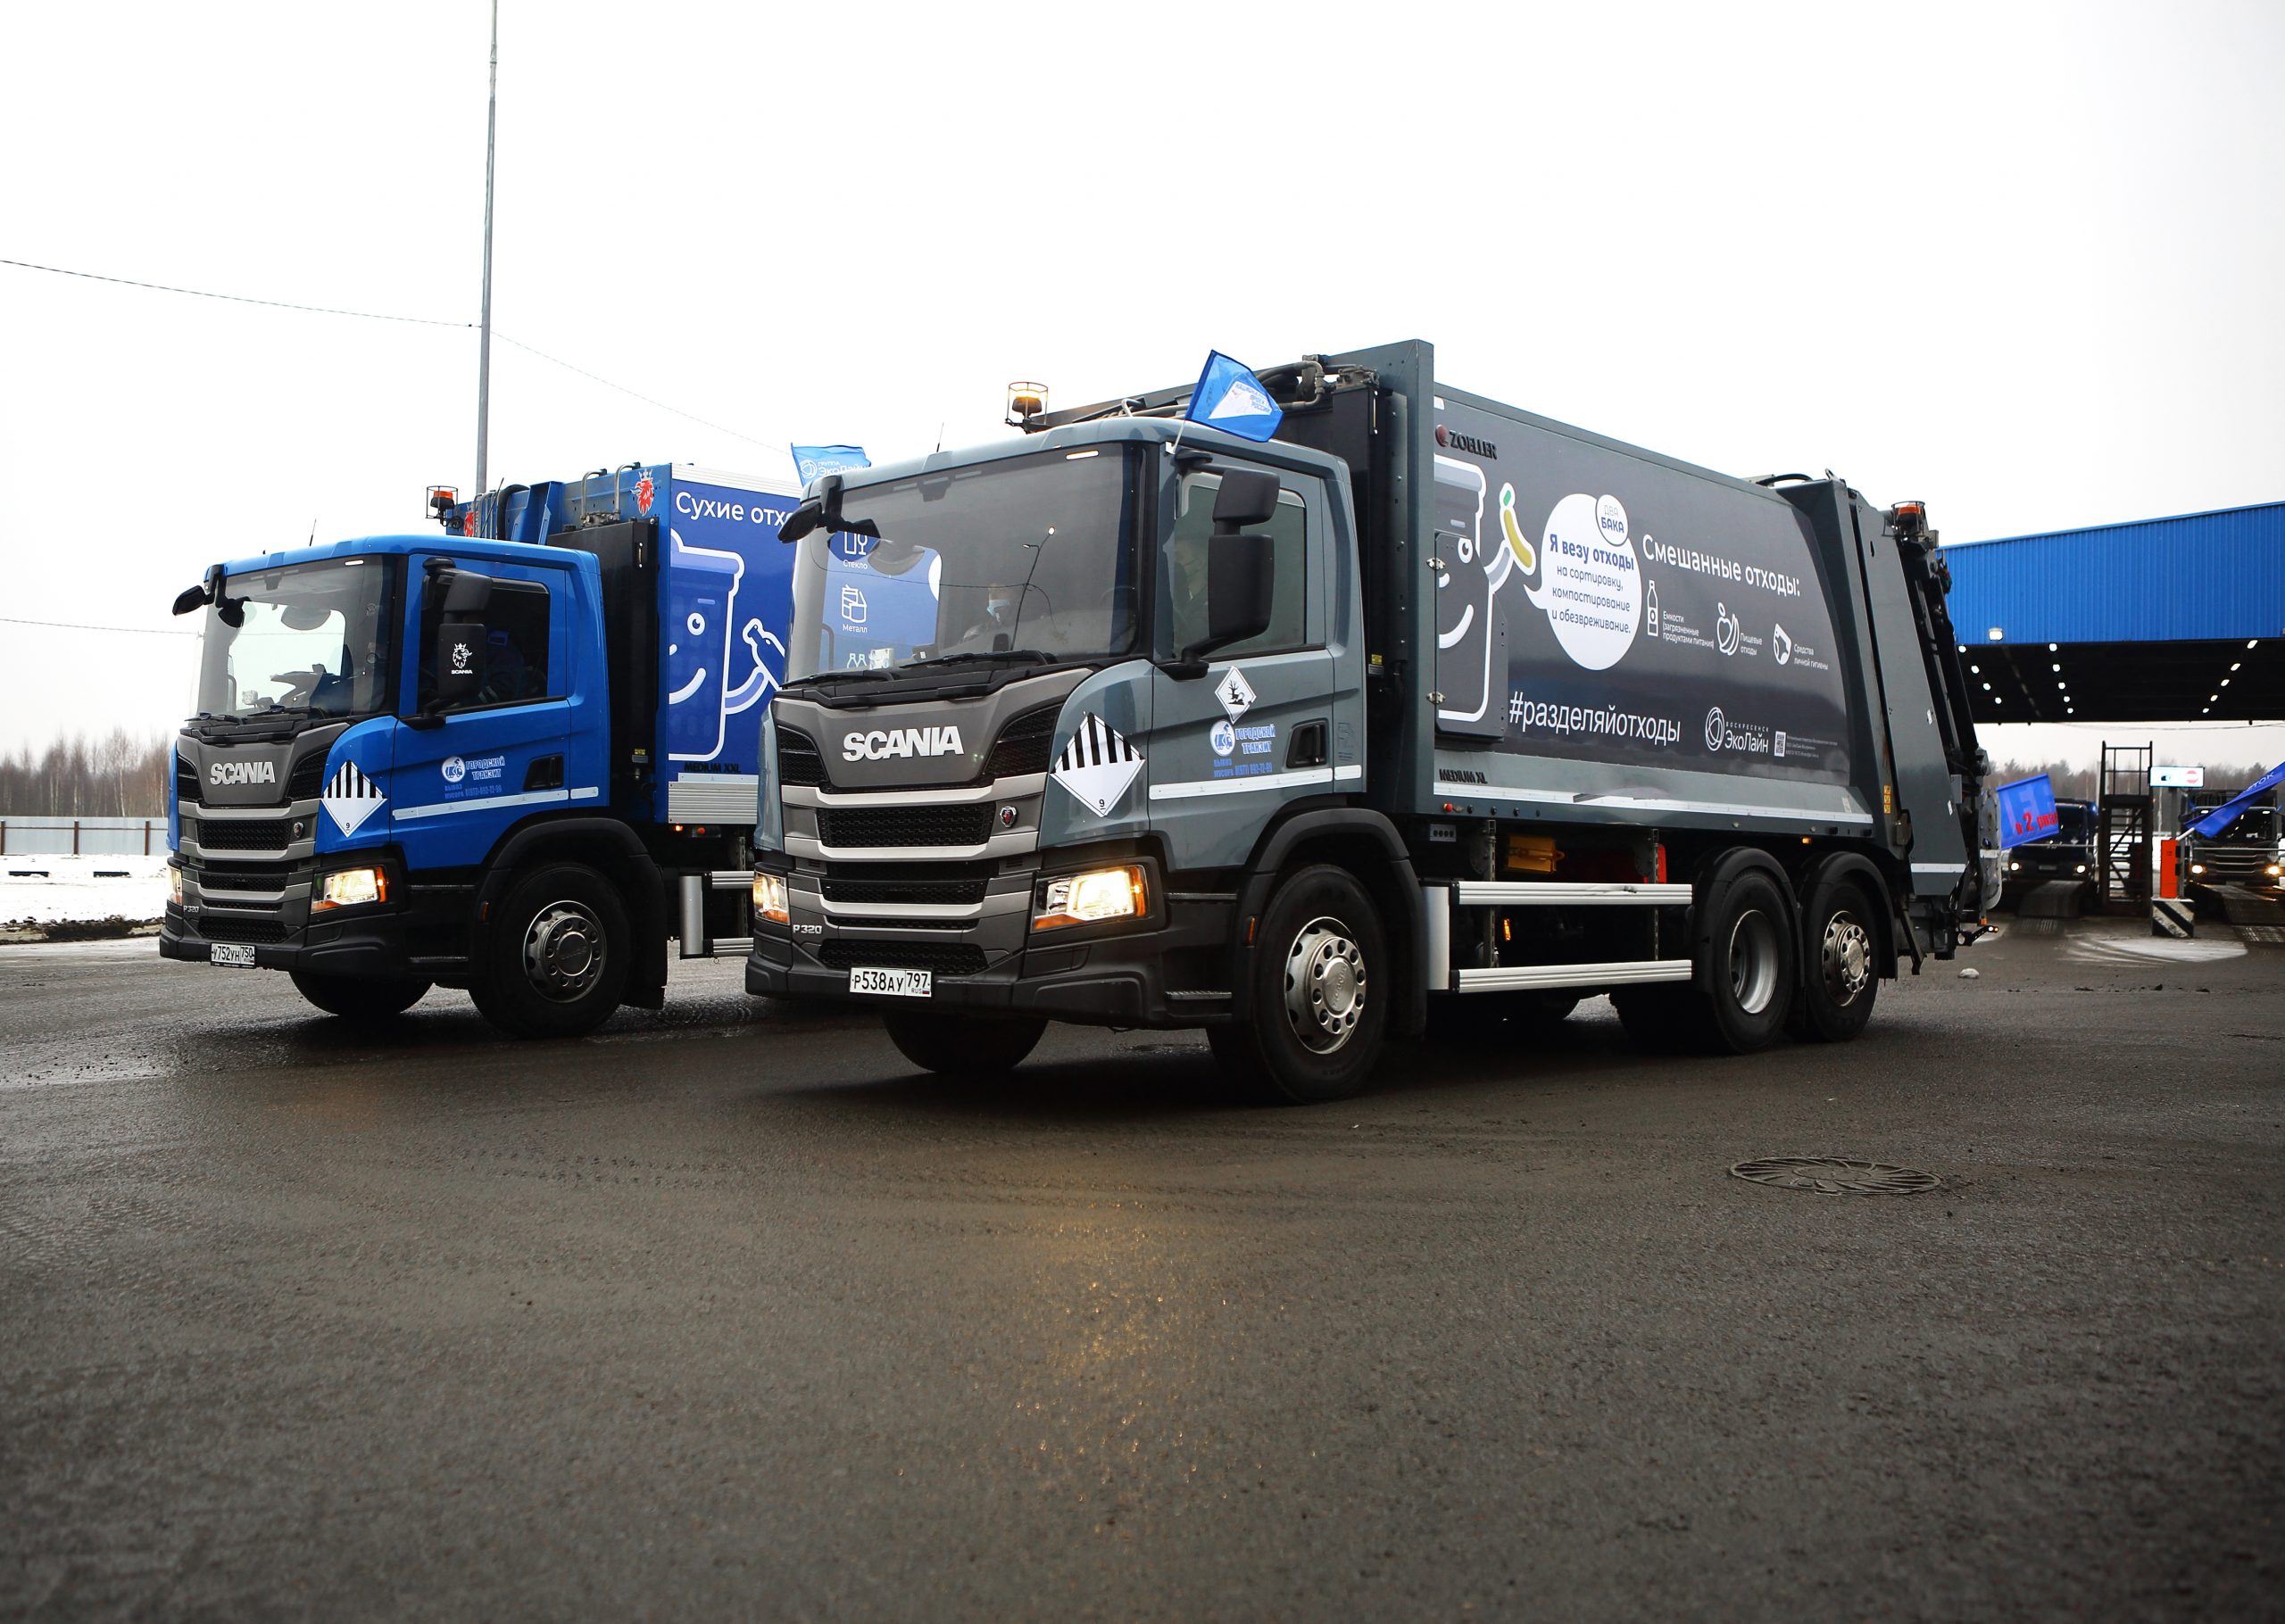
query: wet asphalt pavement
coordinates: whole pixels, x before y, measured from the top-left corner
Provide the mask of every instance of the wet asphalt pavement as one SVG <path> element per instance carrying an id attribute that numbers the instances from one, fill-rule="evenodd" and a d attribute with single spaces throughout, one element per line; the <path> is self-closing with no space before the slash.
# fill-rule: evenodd
<path id="1" fill-rule="evenodd" d="M 2285 949 L 2215 926 L 2172 949 L 2123 924 L 2027 922 L 1918 980 L 1890 984 L 1863 1041 L 1722 1062 L 1639 1056 L 1599 1000 L 1530 1053 L 1406 1048 L 1361 1101 L 1305 1112 L 1230 1105 L 1195 1037 L 1057 1030 L 1014 1080 L 980 1090 L 916 1078 L 869 1020 L 801 1015 L 745 999 L 734 965 L 679 970 L 670 1007 L 569 1045 L 497 1041 L 459 995 L 431 994 L 390 1041 L 365 1041 L 301 1005 L 282 976 L 160 964 L 146 943 L 0 951 L 0 1614 L 267 1616 L 729 1615 L 789 1618 L 2277 1617 L 2285 1612 Z M 1938 1173 L 1941 1189 L 1907 1198 L 1794 1193 L 1728 1177 L 1741 1158 L 1807 1153 L 1868 1157 Z"/>

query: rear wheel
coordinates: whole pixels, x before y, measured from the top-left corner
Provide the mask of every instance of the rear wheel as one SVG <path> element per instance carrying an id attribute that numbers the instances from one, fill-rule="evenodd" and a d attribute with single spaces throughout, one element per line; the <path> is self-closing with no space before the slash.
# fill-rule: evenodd
<path id="1" fill-rule="evenodd" d="M 1827 1041 L 1846 1041 L 1860 1034 L 1871 1017 L 1879 988 L 1878 922 L 1863 887 L 1856 881 L 1827 880 L 1812 886 L 1802 919 L 1800 988 L 1797 997 L 1796 1024 L 1803 1033 Z"/>
<path id="2" fill-rule="evenodd" d="M 884 1013 L 884 1024 L 893 1043 L 908 1060 L 933 1073 L 976 1081 L 1006 1074 L 1022 1062 L 1036 1046 L 1048 1023 L 1043 1019 L 1001 1019 L 937 1014 Z"/>
<path id="3" fill-rule="evenodd" d="M 311 1004 L 328 1014 L 355 1022 L 372 1022 L 388 1019 L 403 1012 L 425 995 L 433 983 L 420 978 L 363 977 L 326 974 L 295 969 L 289 973 L 294 985 Z"/>
<path id="4" fill-rule="evenodd" d="M 1706 903 L 1710 912 L 1697 990 L 1690 1001 L 1700 1037 L 1714 1049 L 1745 1054 L 1766 1047 L 1783 1029 L 1796 981 L 1795 936 L 1785 894 L 1775 879 L 1759 869 L 1748 869 L 1719 886 Z"/>
<path id="5" fill-rule="evenodd" d="M 492 1023 L 512 1035 L 531 1038 L 578 1036 L 599 1026 L 619 1006 L 633 956 L 630 926 L 617 891 L 598 872 L 582 864 L 560 863 L 538 868 L 514 882 L 493 916 L 482 974 L 470 988 L 472 1000 Z"/>
<path id="6" fill-rule="evenodd" d="M 1252 1018 L 1242 1025 L 1209 1029 L 1209 1044 L 1223 1068 L 1257 1097 L 1276 1104 L 1320 1103 L 1345 1098 L 1362 1089 L 1380 1055 L 1393 986 L 1380 921 L 1368 894 L 1344 869 L 1323 863 L 1299 869 L 1278 886 L 1264 912 L 1246 966 Z"/>

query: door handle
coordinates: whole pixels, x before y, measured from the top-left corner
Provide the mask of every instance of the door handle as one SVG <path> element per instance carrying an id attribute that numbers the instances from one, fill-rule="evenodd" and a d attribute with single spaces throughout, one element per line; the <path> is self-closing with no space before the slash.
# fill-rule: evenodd
<path id="1" fill-rule="evenodd" d="M 1326 723 L 1320 718 L 1296 725 L 1291 735 L 1285 765 L 1289 767 L 1316 766 L 1325 765 L 1326 758 Z"/>

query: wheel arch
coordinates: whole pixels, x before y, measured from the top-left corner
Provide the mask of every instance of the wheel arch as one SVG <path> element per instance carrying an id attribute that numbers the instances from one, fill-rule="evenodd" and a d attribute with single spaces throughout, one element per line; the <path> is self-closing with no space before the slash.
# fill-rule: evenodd
<path id="1" fill-rule="evenodd" d="M 535 818 L 515 826 L 500 841 L 486 861 L 477 897 L 470 962 L 483 964 L 490 949 L 490 915 L 519 874 L 544 863 L 574 862 L 594 868 L 617 890 L 635 936 L 625 1002 L 657 1008 L 667 980 L 665 882 L 661 870 L 631 826 L 609 817 L 573 815 Z"/>
<path id="2" fill-rule="evenodd" d="M 1389 1031 L 1394 1035 L 1416 1035 L 1425 1028 L 1426 1000 L 1423 970 L 1426 949 L 1425 914 L 1420 887 L 1400 834 L 1388 817 L 1367 808 L 1337 807 L 1296 809 L 1267 830 L 1258 843 L 1238 892 L 1229 976 L 1234 1020 L 1251 1019 L 1251 978 L 1243 973 L 1253 931 L 1281 874 L 1313 863 L 1329 862 L 1348 871 L 1363 885 L 1380 914 L 1394 961 L 1392 970 L 1404 995 L 1392 1004 Z"/>

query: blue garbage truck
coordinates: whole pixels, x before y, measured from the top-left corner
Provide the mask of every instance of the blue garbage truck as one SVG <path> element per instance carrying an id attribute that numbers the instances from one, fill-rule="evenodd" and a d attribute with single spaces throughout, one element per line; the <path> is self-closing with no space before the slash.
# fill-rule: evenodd
<path id="1" fill-rule="evenodd" d="M 179 731 L 169 808 L 170 897 L 159 943 L 166 958 L 287 973 L 311 1003 L 338 1016 L 373 1020 L 403 1012 L 434 986 L 466 989 L 491 1023 L 517 1036 L 572 1035 L 592 1029 L 621 1005 L 661 1006 L 671 941 L 687 957 L 745 952 L 760 717 L 783 676 L 791 560 L 777 534 L 797 493 L 768 481 L 670 463 L 628 465 L 574 479 L 503 487 L 466 502 L 432 487 L 429 510 L 444 533 L 370 535 L 215 563 L 173 606 L 204 619 L 195 712 Z"/>

